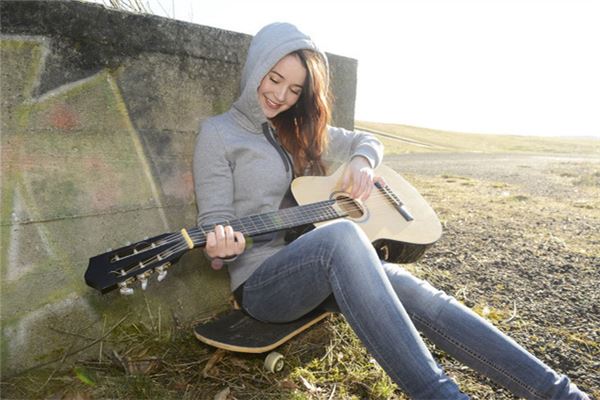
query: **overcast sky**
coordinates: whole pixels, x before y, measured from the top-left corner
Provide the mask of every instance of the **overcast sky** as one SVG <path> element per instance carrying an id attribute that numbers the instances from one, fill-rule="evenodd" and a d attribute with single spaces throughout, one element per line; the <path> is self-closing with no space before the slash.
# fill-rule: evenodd
<path id="1" fill-rule="evenodd" d="M 159 15 L 254 35 L 262 26 L 275 21 L 287 21 L 299 25 L 326 51 L 358 59 L 358 89 L 356 105 L 356 119 L 395 123 L 462 132 L 507 134 L 600 136 L 600 0 L 438 0 L 304 0 L 300 1 L 242 0 L 138 0 Z"/>

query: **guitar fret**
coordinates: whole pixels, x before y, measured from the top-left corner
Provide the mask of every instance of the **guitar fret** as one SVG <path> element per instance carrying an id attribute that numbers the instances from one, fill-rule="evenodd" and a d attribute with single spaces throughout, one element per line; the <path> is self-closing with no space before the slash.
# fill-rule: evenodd
<path id="1" fill-rule="evenodd" d="M 267 223 L 266 220 L 267 216 L 265 214 L 261 214 L 257 216 L 259 218 L 257 218 L 261 225 L 260 225 L 262 230 L 266 230 L 269 225 L 268 221 Z"/>
<path id="2" fill-rule="evenodd" d="M 247 232 L 251 232 L 251 228 L 248 228 L 245 223 L 244 220 L 245 219 L 239 219 L 239 224 L 240 222 L 241 228 L 240 227 L 239 231 L 245 234 L 250 234 Z"/>
<path id="3" fill-rule="evenodd" d="M 257 229 L 255 225 L 251 219 L 247 217 L 239 218 L 241 222 L 242 220 L 242 224 L 244 228 L 245 229 L 241 232 L 246 235 L 250 235 L 251 236 L 253 232 Z"/>
<path id="4" fill-rule="evenodd" d="M 238 219 L 233 221 L 230 224 L 234 231 L 239 231 L 243 232 L 244 230 L 242 221 Z"/>

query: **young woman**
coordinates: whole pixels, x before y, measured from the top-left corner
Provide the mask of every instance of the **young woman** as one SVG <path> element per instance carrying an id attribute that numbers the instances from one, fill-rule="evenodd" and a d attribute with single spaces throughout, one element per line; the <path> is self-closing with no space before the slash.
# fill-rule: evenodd
<path id="1" fill-rule="evenodd" d="M 343 220 L 312 230 L 286 245 L 283 232 L 248 239 L 222 222 L 248 215 L 273 211 L 294 204 L 288 187 L 295 176 L 328 174 L 333 166 L 348 161 L 343 180 L 353 198 L 368 198 L 375 181 L 374 170 L 382 161 L 382 144 L 372 136 L 329 126 L 330 112 L 328 101 L 328 67 L 326 57 L 307 36 L 292 25 L 278 23 L 266 26 L 254 38 L 249 49 L 241 81 L 241 95 L 228 112 L 204 121 L 198 136 L 194 159 L 194 176 L 200 224 L 217 224 L 207 238 L 206 252 L 214 269 L 228 263 L 232 290 L 246 312 L 260 320 L 279 322 L 294 320 L 328 300 L 333 300 L 369 351 L 392 378 L 410 397 L 420 399 L 468 399 L 434 360 L 419 335 L 419 330 L 448 353 L 512 391 L 515 395 L 533 399 L 588 399 L 566 376 L 559 375 L 490 324 L 451 297 L 413 276 L 399 266 L 382 262 L 364 234 L 353 222 Z"/>

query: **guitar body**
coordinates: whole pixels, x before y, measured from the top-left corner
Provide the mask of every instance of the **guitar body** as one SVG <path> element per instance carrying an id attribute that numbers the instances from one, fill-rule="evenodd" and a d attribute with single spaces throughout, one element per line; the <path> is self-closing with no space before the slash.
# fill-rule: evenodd
<path id="1" fill-rule="evenodd" d="M 364 202 L 354 200 L 360 210 L 347 217 L 360 227 L 371 241 L 382 259 L 390 262 L 401 263 L 410 263 L 416 261 L 425 251 L 429 247 L 441 237 L 442 227 L 435 212 L 413 186 L 393 170 L 385 165 L 381 165 L 376 169 L 375 174 L 382 177 L 386 183 L 396 194 L 413 219 L 409 221 L 399 212 L 394 203 L 383 198 L 377 189 L 373 189 L 370 197 Z M 291 189 L 294 196 L 299 205 L 309 204 L 328 199 L 334 199 L 348 195 L 340 190 L 345 166 L 343 166 L 330 176 L 308 176 L 296 178 L 292 183 Z M 313 224 L 317 226 L 333 222 L 328 221 Z"/>

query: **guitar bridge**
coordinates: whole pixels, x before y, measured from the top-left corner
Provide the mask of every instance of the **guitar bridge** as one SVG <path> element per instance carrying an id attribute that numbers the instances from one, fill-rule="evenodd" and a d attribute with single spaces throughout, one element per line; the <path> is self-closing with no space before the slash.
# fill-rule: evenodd
<path id="1" fill-rule="evenodd" d="M 414 219 L 413 215 L 409 212 L 405 205 L 400 199 L 387 185 L 383 186 L 378 182 L 376 182 L 375 185 L 379 190 L 383 192 L 386 197 L 394 204 L 394 206 L 407 222 L 413 221 Z"/>

